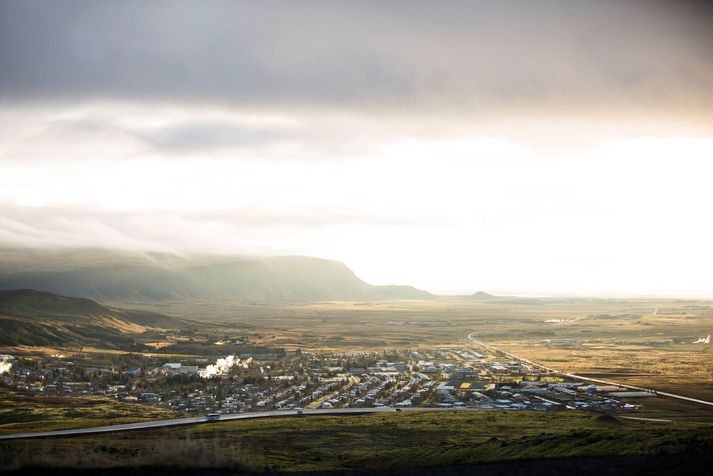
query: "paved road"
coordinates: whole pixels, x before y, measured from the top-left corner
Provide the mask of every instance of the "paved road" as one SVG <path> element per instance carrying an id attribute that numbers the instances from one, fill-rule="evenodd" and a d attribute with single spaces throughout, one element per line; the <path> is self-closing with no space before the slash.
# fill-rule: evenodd
<path id="1" fill-rule="evenodd" d="M 209 423 L 214 424 L 226 421 L 246 419 L 286 417 L 298 415 L 295 410 L 278 410 L 271 411 L 230 414 L 223 414 L 217 422 L 208 422 L 205 416 L 124 424 L 67 430 L 61 430 L 42 432 L 20 433 L 4 435 L 0 435 L 0 441 L 7 440 L 37 438 L 81 436 L 96 434 L 141 430 L 147 430 Z M 342 416 L 363 414 L 397 412 L 394 407 L 377 407 L 375 408 L 349 408 L 327 409 L 304 409 L 303 417 L 327 415 Z M 406 407 L 398 411 L 427 411 L 431 412 L 448 411 L 474 411 L 479 409 L 471 408 Z"/>
<path id="2" fill-rule="evenodd" d="M 668 419 L 661 419 L 653 418 L 639 417 L 623 416 L 619 416 L 619 418 L 630 420 L 639 421 L 655 422 L 664 423 L 672 423 L 672 420 Z"/>
<path id="3" fill-rule="evenodd" d="M 713 406 L 713 402 L 685 396 L 668 392 L 664 392 L 653 389 L 630 385 L 612 381 L 592 378 L 579 375 L 574 373 L 562 372 L 550 367 L 529 360 L 480 341 L 474 338 L 475 332 L 468 335 L 468 340 L 481 347 L 489 350 L 503 354 L 513 359 L 550 372 L 557 375 L 567 377 L 572 379 L 607 385 L 617 386 L 631 390 L 646 392 L 651 393 L 657 396 L 671 398 L 685 401 L 709 406 Z"/>
<path id="4" fill-rule="evenodd" d="M 125 431 L 155 429 L 208 423 L 205 416 L 142 422 L 87 428 L 41 432 L 21 433 L 6 435 L 0 435 L 0 440 L 35 438 L 48 437 L 77 436 Z M 392 407 L 379 407 L 377 408 L 357 408 L 304 410 L 304 416 L 315 415 L 348 415 L 396 411 Z M 293 410 L 279 410 L 275 411 L 256 412 L 221 415 L 219 422 L 224 421 L 261 418 L 296 416 L 297 412 Z"/>

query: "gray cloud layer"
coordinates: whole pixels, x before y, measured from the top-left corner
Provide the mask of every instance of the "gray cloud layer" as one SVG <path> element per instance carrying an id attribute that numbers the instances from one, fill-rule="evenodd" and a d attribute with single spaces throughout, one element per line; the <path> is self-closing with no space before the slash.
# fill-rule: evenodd
<path id="1" fill-rule="evenodd" d="M 96 99 L 194 101 L 248 107 L 384 108 L 413 107 L 471 113 L 496 109 L 567 108 L 578 106 L 657 109 L 681 111 L 710 108 L 713 103 L 713 36 L 709 31 L 713 15 L 704 2 L 575 0 L 502 1 L 326 2 L 151 1 L 62 1 L 3 0 L 0 4 L 0 97 L 5 102 L 92 100 Z"/>

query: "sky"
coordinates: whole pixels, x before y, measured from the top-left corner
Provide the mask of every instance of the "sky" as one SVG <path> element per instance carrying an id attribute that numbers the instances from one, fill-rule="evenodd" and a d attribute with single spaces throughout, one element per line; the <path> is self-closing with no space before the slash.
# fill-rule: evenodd
<path id="1" fill-rule="evenodd" d="M 704 2 L 644 0 L 414 1 L 284 1 L 70 1 L 0 0 L 0 246 L 99 247 L 147 251 L 249 255 L 305 255 L 340 260 L 372 284 L 409 284 L 437 293 L 489 292 L 540 295 L 713 296 L 713 219 L 713 9 Z"/>

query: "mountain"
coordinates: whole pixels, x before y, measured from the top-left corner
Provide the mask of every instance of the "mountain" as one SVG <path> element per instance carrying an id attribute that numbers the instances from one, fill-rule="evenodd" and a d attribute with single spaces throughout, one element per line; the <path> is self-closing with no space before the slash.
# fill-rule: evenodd
<path id="1" fill-rule="evenodd" d="M 127 300 L 218 299 L 233 299 L 251 301 L 363 300 L 424 299 L 433 297 L 428 293 L 409 286 L 372 286 L 359 279 L 347 266 L 340 262 L 308 257 L 292 256 L 260 258 L 225 256 L 183 256 L 160 253 L 136 253 L 94 249 L 64 250 L 0 249 L 0 289 L 32 288 L 67 295 L 82 296 L 102 301 Z"/>
<path id="2" fill-rule="evenodd" d="M 486 301 L 491 300 L 498 299 L 498 297 L 483 291 L 479 291 L 469 296 L 473 299 L 475 300 Z"/>
<path id="3" fill-rule="evenodd" d="M 149 330 L 177 329 L 186 326 L 182 321 L 156 313 L 108 308 L 88 299 L 68 297 L 52 293 L 28 289 L 0 291 L 0 345 L 72 345 L 108 347 L 113 348 L 130 348 L 135 344 L 131 334 L 139 334 Z"/>

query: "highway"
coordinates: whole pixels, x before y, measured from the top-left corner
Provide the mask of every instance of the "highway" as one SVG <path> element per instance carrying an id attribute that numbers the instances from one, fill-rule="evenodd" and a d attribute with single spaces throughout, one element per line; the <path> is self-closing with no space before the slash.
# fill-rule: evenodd
<path id="1" fill-rule="evenodd" d="M 709 406 L 713 406 L 713 402 L 685 396 L 668 392 L 664 392 L 653 389 L 630 385 L 612 381 L 592 378 L 579 375 L 574 373 L 562 372 L 553 368 L 537 363 L 525 358 L 516 355 L 480 341 L 473 337 L 477 332 L 473 332 L 467 336 L 468 340 L 472 343 L 492 352 L 498 352 L 513 359 L 560 376 L 583 381 L 600 384 L 616 386 L 631 390 L 651 393 L 657 396 L 670 398 Z"/>
<path id="2" fill-rule="evenodd" d="M 216 421 L 208 422 L 205 416 L 153 421 L 75 429 L 0 435 L 0 441 L 7 440 L 38 438 L 64 437 L 83 436 L 97 434 L 142 430 L 146 430 L 202 424 L 218 424 L 224 421 L 263 418 L 294 417 L 298 415 L 296 410 L 278 410 L 272 411 L 242 413 L 234 414 L 221 414 L 220 419 Z M 396 412 L 397 408 L 389 407 L 377 407 L 373 408 L 349 408 L 327 409 L 304 409 L 301 417 L 333 415 L 331 416 L 345 416 L 376 413 Z M 405 407 L 397 411 L 427 411 L 432 412 L 455 411 L 475 411 L 479 409 L 467 408 Z"/>
<path id="3" fill-rule="evenodd" d="M 208 422 L 204 416 L 123 424 L 76 429 L 0 435 L 0 440 L 55 437 L 66 437 L 127 431 L 155 429 L 202 424 L 213 424 L 225 421 L 262 418 L 297 416 L 296 410 L 279 410 L 271 411 L 230 414 L 223 414 L 217 422 Z M 372 413 L 392 412 L 396 409 L 389 407 L 378 407 L 376 408 L 353 408 L 331 409 L 305 409 L 302 416 L 329 415 L 352 415 Z"/>

